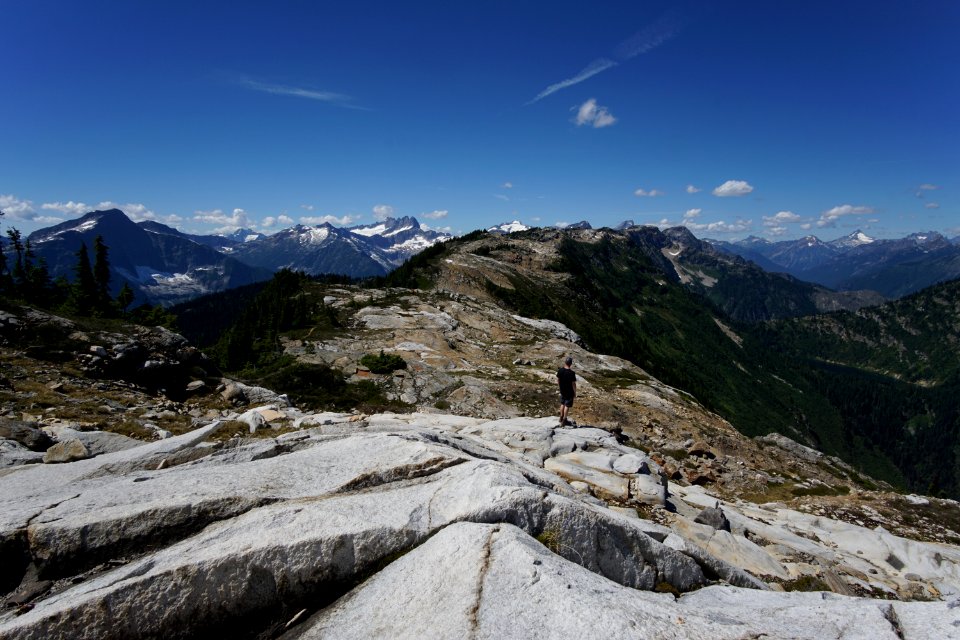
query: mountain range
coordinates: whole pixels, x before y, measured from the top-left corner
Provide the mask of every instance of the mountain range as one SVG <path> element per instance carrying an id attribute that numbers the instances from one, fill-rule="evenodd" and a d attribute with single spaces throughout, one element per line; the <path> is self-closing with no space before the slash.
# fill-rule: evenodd
<path id="1" fill-rule="evenodd" d="M 752 261 L 768 271 L 787 273 L 799 279 L 843 291 L 867 289 L 875 291 L 888 298 L 898 298 L 936 283 L 960 277 L 960 248 L 955 237 L 952 241 L 937 232 L 915 233 L 899 239 L 875 239 L 859 230 L 827 243 L 814 236 L 775 242 L 753 236 L 734 242 L 708 240 L 717 248 Z"/>
<path id="2" fill-rule="evenodd" d="M 227 236 L 190 234 L 154 221 L 135 223 L 118 209 L 91 212 L 79 218 L 33 232 L 28 238 L 38 258 L 44 259 L 52 276 L 73 279 L 77 251 L 83 242 L 91 249 L 96 236 L 102 236 L 109 250 L 113 292 L 118 291 L 126 283 L 133 288 L 138 301 L 168 305 L 208 293 L 225 290 L 268 279 L 277 270 L 287 268 L 311 274 L 338 274 L 355 277 L 384 275 L 424 248 L 446 239 L 449 235 L 421 227 L 415 217 L 389 218 L 374 225 L 339 228 L 326 224 L 314 227 L 298 225 L 269 236 L 247 229 L 239 229 Z"/>

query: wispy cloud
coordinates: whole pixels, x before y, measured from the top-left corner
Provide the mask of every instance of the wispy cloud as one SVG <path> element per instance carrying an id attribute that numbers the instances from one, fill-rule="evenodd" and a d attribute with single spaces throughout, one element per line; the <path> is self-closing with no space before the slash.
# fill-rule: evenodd
<path id="1" fill-rule="evenodd" d="M 712 190 L 713 195 L 719 197 L 738 197 L 746 195 L 753 191 L 754 187 L 745 181 L 739 180 L 729 180 Z"/>
<path id="2" fill-rule="evenodd" d="M 639 188 L 634 191 L 634 195 L 638 197 L 656 197 L 665 195 L 664 192 L 657 189 L 646 190 L 642 188 Z"/>
<path id="3" fill-rule="evenodd" d="M 925 197 L 925 192 L 930 191 L 934 191 L 940 189 L 939 185 L 928 183 L 923 183 L 918 186 L 915 191 L 916 197 L 921 199 Z"/>
<path id="4" fill-rule="evenodd" d="M 542 91 L 527 104 L 532 104 L 561 90 L 580 83 L 618 64 L 606 57 L 595 60 L 573 77 L 561 81 L 551 85 Z"/>
<path id="5" fill-rule="evenodd" d="M 506 201 L 510 201 L 509 197 L 503 194 L 493 194 L 493 197 Z"/>
<path id="6" fill-rule="evenodd" d="M 621 63 L 648 52 L 670 40 L 684 27 L 687 21 L 678 11 L 670 10 L 653 22 L 619 44 L 611 57 L 601 57 L 594 60 L 574 76 L 549 85 L 526 104 L 532 104 L 561 90 L 578 84 Z"/>
<path id="7" fill-rule="evenodd" d="M 448 210 L 436 210 L 426 213 L 422 213 L 421 217 L 428 219 L 434 220 L 446 218 L 448 215 Z"/>
<path id="8" fill-rule="evenodd" d="M 698 208 L 693 208 L 686 211 L 683 216 L 684 220 L 690 220 L 698 218 L 702 214 L 702 209 Z"/>
<path id="9" fill-rule="evenodd" d="M 685 191 L 689 194 L 694 194 L 699 192 L 703 190 L 691 184 L 688 184 L 685 189 Z"/>
<path id="10" fill-rule="evenodd" d="M 318 90 L 294 86 L 264 82 L 248 77 L 242 76 L 236 79 L 236 84 L 248 89 L 270 94 L 303 98 L 327 103 L 339 107 L 357 110 L 370 110 L 367 108 L 354 104 L 354 98 L 348 95 L 335 92 Z"/>
<path id="11" fill-rule="evenodd" d="M 940 208 L 940 204 L 936 202 L 930 202 L 923 205 L 928 209 L 938 209 Z"/>
<path id="12" fill-rule="evenodd" d="M 509 181 L 507 181 L 503 183 L 502 188 L 508 189 L 512 189 L 514 185 Z"/>
<path id="13" fill-rule="evenodd" d="M 601 128 L 613 125 L 617 120 L 609 111 L 606 107 L 598 105 L 594 98 L 590 98 L 577 108 L 577 114 L 573 121 L 579 126 L 589 125 L 595 128 Z"/>

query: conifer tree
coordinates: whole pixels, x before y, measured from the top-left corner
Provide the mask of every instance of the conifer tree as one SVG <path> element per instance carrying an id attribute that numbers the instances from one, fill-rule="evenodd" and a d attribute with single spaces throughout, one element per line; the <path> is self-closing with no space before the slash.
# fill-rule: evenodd
<path id="1" fill-rule="evenodd" d="M 128 282 L 124 282 L 123 286 L 119 292 L 116 301 L 121 313 L 126 312 L 127 307 L 132 303 L 135 297 L 135 293 Z"/>
<path id="2" fill-rule="evenodd" d="M 76 278 L 73 288 L 73 301 L 78 313 L 82 315 L 88 315 L 94 307 L 97 299 L 97 291 L 95 279 L 90 265 L 87 247 L 85 243 L 81 243 L 81 246 L 77 253 L 77 262 L 75 269 Z"/>
<path id="3" fill-rule="evenodd" d="M 11 242 L 14 255 L 14 261 L 10 270 L 10 274 L 13 281 L 13 285 L 16 290 L 21 291 L 25 285 L 26 279 L 26 274 L 24 262 L 24 247 L 21 241 L 22 237 L 21 232 L 14 228 L 7 229 L 7 235 Z"/>
<path id="4" fill-rule="evenodd" d="M 95 239 L 94 244 L 94 253 L 93 276 L 95 284 L 96 294 L 96 307 L 101 312 L 105 312 L 109 310 L 111 300 L 109 292 L 110 274 L 108 255 L 108 248 L 104 242 L 102 236 L 98 235 Z"/>

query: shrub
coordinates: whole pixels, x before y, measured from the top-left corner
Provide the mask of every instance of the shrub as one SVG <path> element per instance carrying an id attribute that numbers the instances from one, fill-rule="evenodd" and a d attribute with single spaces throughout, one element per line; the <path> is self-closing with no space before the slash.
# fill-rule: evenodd
<path id="1" fill-rule="evenodd" d="M 370 354 L 365 355 L 359 360 L 360 364 L 374 373 L 381 374 L 391 373 L 395 370 L 401 369 L 405 369 L 407 365 L 403 358 L 394 354 L 387 354 L 381 349 L 378 355 Z"/>

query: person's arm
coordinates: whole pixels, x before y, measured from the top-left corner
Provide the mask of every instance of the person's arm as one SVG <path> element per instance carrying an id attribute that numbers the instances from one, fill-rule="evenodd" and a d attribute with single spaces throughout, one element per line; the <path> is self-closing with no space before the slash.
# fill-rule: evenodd
<path id="1" fill-rule="evenodd" d="M 576 376 L 574 376 L 574 379 L 572 383 L 572 387 L 574 398 L 577 394 L 577 387 Z"/>

